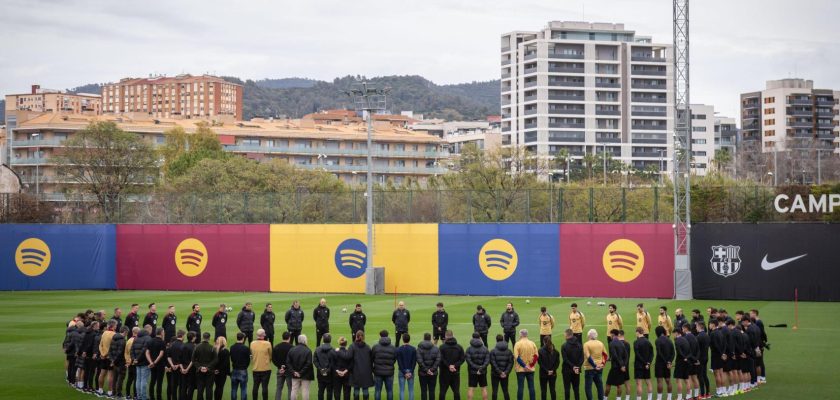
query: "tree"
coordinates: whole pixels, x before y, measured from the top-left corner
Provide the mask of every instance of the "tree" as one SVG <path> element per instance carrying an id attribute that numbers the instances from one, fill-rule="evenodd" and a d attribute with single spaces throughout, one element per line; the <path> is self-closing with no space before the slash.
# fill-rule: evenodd
<path id="1" fill-rule="evenodd" d="M 165 132 L 165 142 L 160 151 L 163 161 L 163 172 L 166 179 L 170 180 L 183 175 L 200 161 L 204 159 L 215 159 L 219 160 L 228 158 L 232 155 L 225 151 L 219 139 L 206 122 L 198 122 L 196 133 L 188 134 L 180 125 Z"/>
<path id="2" fill-rule="evenodd" d="M 714 164 L 718 173 L 720 173 L 727 168 L 732 161 L 733 157 L 727 148 L 725 148 L 716 150 L 714 158 L 712 161 Z"/>
<path id="3" fill-rule="evenodd" d="M 122 195 L 149 192 L 158 174 L 157 156 L 151 145 L 139 135 L 123 131 L 114 122 L 104 121 L 93 121 L 85 128 L 66 140 L 63 154 L 54 157 L 58 165 L 58 172 L 79 185 L 80 191 L 94 196 L 102 212 L 105 222 L 115 221 Z"/>

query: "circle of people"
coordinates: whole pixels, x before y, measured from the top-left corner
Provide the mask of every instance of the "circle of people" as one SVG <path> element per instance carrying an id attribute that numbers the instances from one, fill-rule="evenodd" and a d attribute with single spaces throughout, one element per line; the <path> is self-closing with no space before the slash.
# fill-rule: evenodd
<path id="1" fill-rule="evenodd" d="M 267 303 L 255 331 L 256 315 L 249 301 L 236 316 L 236 343 L 227 347 L 228 306 L 221 304 L 212 319 L 213 334 L 201 330 L 203 316 L 199 304 L 193 305 L 184 330 L 178 330 L 174 306 L 170 306 L 161 319 L 153 302 L 141 322 L 138 304 L 132 304 L 124 321 L 119 307 L 109 319 L 104 311 L 79 313 L 68 325 L 63 343 L 68 384 L 79 391 L 109 398 L 140 400 L 153 399 L 222 399 L 227 379 L 231 381 L 230 399 L 246 399 L 250 369 L 253 382 L 251 396 L 267 400 L 273 364 L 276 368 L 275 400 L 280 400 L 285 388 L 289 399 L 309 399 L 310 383 L 316 379 L 318 400 L 330 400 L 369 399 L 371 386 L 376 400 L 380 400 L 383 387 L 388 400 L 394 399 L 394 375 L 398 376 L 399 399 L 414 399 L 414 378 L 418 377 L 422 400 L 445 399 L 451 389 L 454 400 L 460 399 L 461 368 L 465 362 L 468 374 L 467 397 L 471 400 L 477 387 L 483 399 L 488 399 L 488 374 L 494 400 L 500 395 L 509 400 L 508 379 L 514 374 L 518 383 L 517 399 L 522 400 L 526 389 L 531 400 L 536 400 L 534 373 L 538 376 L 542 399 L 556 399 L 556 376 L 562 376 L 565 399 L 580 399 L 580 380 L 583 375 L 586 398 L 592 400 L 593 385 L 599 399 L 609 399 L 612 387 L 616 390 L 616 399 L 631 400 L 631 353 L 636 400 L 654 400 L 673 400 L 713 398 L 708 375 L 710 361 L 716 388 L 715 398 L 745 393 L 766 382 L 763 352 L 770 348 L 758 310 L 737 311 L 732 318 L 725 309 L 707 308 L 708 325 L 699 309 L 692 311 L 691 321 L 678 308 L 672 320 L 665 305 L 659 308 L 656 327 L 643 304 L 637 304 L 633 345 L 625 337 L 625 324 L 614 303 L 608 306 L 606 346 L 593 328 L 584 333 L 588 322 L 576 303 L 571 304 L 564 344 L 556 348 L 551 337 L 557 321 L 543 306 L 538 317 L 540 347 L 531 340 L 527 329 L 519 329 L 520 317 L 510 302 L 499 319 L 502 330 L 491 349 L 488 340 L 492 319 L 480 304 L 472 318 L 474 332 L 465 351 L 448 328 L 449 315 L 440 302 L 431 317 L 432 328 L 414 348 L 409 334 L 410 312 L 401 301 L 392 314 L 395 339 L 392 343 L 388 330 L 382 330 L 372 347 L 365 340 L 366 317 L 359 303 L 349 315 L 349 339 L 339 337 L 335 348 L 330 326 L 330 310 L 323 298 L 312 312 L 316 330 L 316 347 L 310 351 L 308 337 L 302 334 L 304 313 L 297 299 L 285 313 L 286 329 L 275 346 L 273 305 Z M 602 374 L 608 362 L 611 366 L 604 385 Z"/>

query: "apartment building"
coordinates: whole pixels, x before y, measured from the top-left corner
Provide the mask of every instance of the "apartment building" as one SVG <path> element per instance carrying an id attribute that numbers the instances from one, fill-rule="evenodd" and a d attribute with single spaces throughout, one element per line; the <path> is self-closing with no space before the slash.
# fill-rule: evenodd
<path id="1" fill-rule="evenodd" d="M 762 152 L 776 152 L 794 149 L 816 148 L 829 150 L 840 155 L 840 130 L 838 130 L 840 107 L 838 103 L 840 92 L 824 89 L 815 89 L 812 80 L 796 79 L 767 80 L 765 90 L 741 94 L 741 126 L 744 143 L 757 143 Z"/>
<path id="2" fill-rule="evenodd" d="M 365 182 L 367 167 L 366 124 L 355 123 L 327 125 L 317 124 L 312 119 L 290 120 L 255 119 L 247 122 L 226 123 L 212 127 L 226 150 L 257 161 L 283 160 L 299 168 L 328 171 L 346 182 L 353 184 Z M 60 176 L 52 157 L 62 151 L 65 140 L 80 130 L 85 129 L 94 117 L 79 115 L 55 114 L 43 114 L 19 125 L 13 133 L 11 166 L 20 176 L 31 192 L 52 193 L 57 200 L 61 199 L 62 188 L 74 184 L 66 177 Z M 447 172 L 442 163 L 448 156 L 443 140 L 427 134 L 394 127 L 388 122 L 378 122 L 374 124 L 373 178 L 381 184 L 389 180 L 398 184 L 409 178 L 423 181 L 432 176 Z M 189 133 L 196 131 L 196 124 L 208 120 L 132 118 L 125 116 L 104 115 L 97 120 L 115 121 L 121 129 L 141 135 L 153 145 L 158 146 L 165 142 L 165 131 L 180 125 Z"/>
<path id="3" fill-rule="evenodd" d="M 160 76 L 145 78 L 125 78 L 116 83 L 105 84 L 102 88 L 102 96 L 103 112 L 111 114 L 140 113 L 157 118 L 206 118 L 243 120 L 242 107 L 242 85 L 226 81 L 219 77 L 207 75 L 196 76 L 184 74 L 173 77 Z"/>
<path id="4" fill-rule="evenodd" d="M 706 175 L 712 167 L 711 164 L 714 159 L 716 147 L 715 138 L 715 115 L 714 106 L 701 104 L 690 104 L 692 123 L 692 154 L 691 169 L 692 173 L 702 176 Z"/>
<path id="5" fill-rule="evenodd" d="M 655 166 L 659 169 L 661 156 L 670 161 L 673 145 L 673 102 L 672 44 L 654 43 L 650 37 L 641 36 L 619 24 L 553 21 L 540 31 L 516 31 L 501 35 L 501 114 L 502 146 L 521 146 L 541 156 L 551 157 L 564 149 L 579 160 L 587 153 L 609 152 L 614 157 L 639 169 Z M 663 167 L 669 170 L 671 162 L 664 162 Z"/>

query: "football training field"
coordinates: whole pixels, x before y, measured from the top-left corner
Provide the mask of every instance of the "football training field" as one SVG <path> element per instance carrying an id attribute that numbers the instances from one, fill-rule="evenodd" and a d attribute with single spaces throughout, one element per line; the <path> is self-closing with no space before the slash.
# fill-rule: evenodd
<path id="1" fill-rule="evenodd" d="M 351 313 L 356 302 L 361 303 L 368 318 L 367 340 L 372 346 L 378 339 L 377 332 L 382 329 L 394 330 L 389 317 L 396 303 L 394 296 L 384 296 L 247 293 L 122 291 L 57 291 L 53 292 L 0 292 L 0 399 L 77 399 L 92 398 L 68 387 L 64 380 L 62 341 L 67 323 L 75 314 L 89 308 L 96 310 L 105 309 L 109 316 L 114 307 L 120 306 L 126 314 L 131 303 L 141 303 L 141 314 L 148 303 L 156 301 L 161 318 L 169 304 L 176 305 L 178 328 L 183 330 L 192 303 L 200 303 L 204 317 L 202 331 L 212 331 L 211 318 L 220 302 L 233 307 L 228 325 L 229 340 L 236 334 L 235 316 L 246 301 L 252 301 L 258 318 L 266 301 L 274 304 L 278 333 L 284 330 L 283 316 L 293 299 L 299 299 L 306 314 L 303 333 L 312 338 L 310 347 L 315 347 L 312 311 L 321 297 L 326 297 L 331 311 L 331 330 L 334 336 L 348 336 L 347 314 L 341 312 L 344 307 Z M 709 306 L 726 308 L 732 316 L 738 309 L 759 308 L 772 348 L 765 356 L 768 383 L 755 391 L 734 397 L 746 399 L 819 399 L 838 398 L 838 362 L 840 348 L 835 333 L 840 331 L 840 303 L 799 303 L 799 328 L 794 331 L 794 306 L 793 302 L 685 301 L 641 299 L 607 300 L 603 299 L 533 298 L 526 305 L 526 298 L 436 296 L 398 296 L 411 312 L 410 332 L 415 346 L 431 328 L 430 318 L 436 302 L 443 301 L 450 316 L 450 326 L 460 343 L 466 348 L 472 331 L 471 317 L 479 303 L 486 308 L 493 320 L 491 336 L 501 332 L 498 322 L 506 302 L 512 300 L 525 328 L 538 340 L 537 321 L 540 306 L 546 305 L 557 321 L 553 341 L 559 346 L 563 341 L 562 331 L 566 328 L 569 304 L 576 301 L 586 317 L 587 327 L 598 328 L 600 340 L 604 340 L 606 307 L 597 305 L 598 300 L 616 304 L 624 320 L 629 342 L 633 339 L 635 304 L 643 302 L 655 321 L 658 306 L 667 305 L 671 316 L 675 308 L 683 308 L 688 316 L 693 308 L 704 310 Z M 461 393 L 466 394 L 466 368 L 462 368 Z M 512 378 L 510 392 L 515 399 L 516 383 Z M 311 398 L 317 398 L 316 383 L 312 384 Z M 420 398 L 419 385 L 415 378 L 415 397 Z M 272 398 L 276 378 L 272 375 L 270 385 Z M 562 381 L 558 378 L 558 394 L 562 399 Z M 786 323 L 788 328 L 770 328 L 779 323 Z"/>

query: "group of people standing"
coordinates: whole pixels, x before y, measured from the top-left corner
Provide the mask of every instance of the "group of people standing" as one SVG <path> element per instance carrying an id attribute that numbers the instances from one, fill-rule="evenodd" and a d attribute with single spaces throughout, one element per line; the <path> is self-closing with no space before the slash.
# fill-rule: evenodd
<path id="1" fill-rule="evenodd" d="M 558 349 L 551 340 L 556 321 L 544 306 L 538 317 L 539 345 L 530 339 L 527 329 L 519 329 L 520 317 L 509 302 L 499 320 L 502 330 L 491 347 L 488 342 L 492 320 L 480 304 L 472 317 L 473 332 L 465 350 L 448 327 L 449 315 L 440 302 L 431 317 L 432 327 L 414 348 L 409 331 L 411 314 L 401 301 L 392 313 L 393 333 L 383 329 L 371 346 L 365 339 L 366 316 L 358 303 L 348 317 L 349 333 L 334 340 L 330 328 L 330 311 L 323 298 L 311 313 L 315 322 L 316 343 L 310 349 L 307 336 L 302 334 L 304 315 L 298 300 L 285 312 L 286 328 L 275 345 L 275 315 L 271 304 L 266 305 L 258 321 L 250 303 L 246 303 L 236 317 L 236 342 L 228 348 L 226 327 L 230 308 L 222 303 L 212 318 L 213 333 L 202 332 L 200 306 L 194 303 L 183 331 L 176 328 L 175 306 L 169 306 L 161 319 L 153 302 L 141 322 L 137 304 L 133 304 L 124 322 L 119 308 L 107 319 L 104 311 L 79 313 L 68 325 L 64 342 L 68 383 L 77 390 L 115 399 L 221 399 L 229 379 L 231 399 L 247 399 L 249 372 L 252 383 L 251 398 L 267 400 L 272 372 L 276 369 L 275 399 L 280 400 L 285 389 L 289 399 L 309 399 L 310 383 L 316 382 L 318 400 L 369 399 L 371 387 L 377 400 L 384 390 L 387 400 L 393 400 L 395 375 L 401 400 L 414 398 L 414 381 L 417 376 L 422 400 L 446 399 L 449 390 L 453 399 L 461 399 L 461 369 L 467 369 L 467 398 L 472 399 L 477 388 L 485 400 L 490 386 L 493 400 L 509 398 L 509 378 L 517 377 L 517 399 L 536 398 L 535 380 L 537 376 L 543 399 L 556 399 L 557 376 L 561 375 L 566 399 L 580 399 L 580 377 L 584 377 L 586 398 L 591 400 L 594 385 L 599 399 L 607 399 L 613 387 L 619 399 L 630 400 L 630 354 L 636 354 L 633 366 L 637 400 L 647 388 L 647 400 L 653 399 L 651 369 L 657 382 L 657 400 L 676 392 L 677 400 L 711 397 L 706 364 L 711 360 L 719 397 L 749 390 L 764 379 L 763 350 L 769 347 L 757 310 L 730 318 L 725 310 L 709 309 L 709 332 L 698 309 L 690 322 L 677 310 L 675 322 L 662 306 L 653 344 L 648 338 L 653 323 L 642 303 L 637 306 L 636 338 L 632 346 L 624 337 L 624 323 L 615 305 L 609 305 L 607 346 L 598 340 L 598 331 L 589 329 L 586 342 L 582 341 L 587 320 L 576 304 L 572 304 L 564 342 Z M 608 361 L 612 364 L 604 388 L 601 375 Z M 677 392 L 672 391 L 671 374 L 677 382 Z"/>

